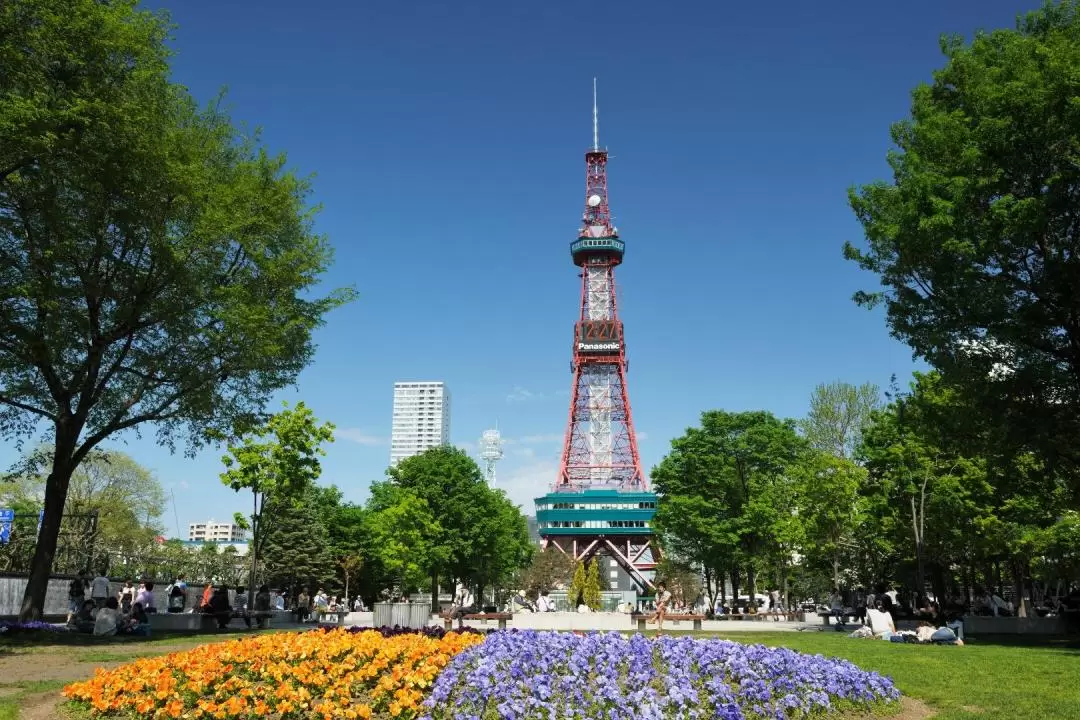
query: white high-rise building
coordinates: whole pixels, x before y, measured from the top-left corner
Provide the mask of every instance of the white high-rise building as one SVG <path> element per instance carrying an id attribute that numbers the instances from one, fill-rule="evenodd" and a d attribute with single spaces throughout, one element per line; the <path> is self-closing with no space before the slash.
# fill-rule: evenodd
<path id="1" fill-rule="evenodd" d="M 206 522 L 189 524 L 189 541 L 214 542 L 242 542 L 247 540 L 247 532 L 237 524 L 226 522 L 216 522 L 212 519 Z"/>
<path id="2" fill-rule="evenodd" d="M 391 439 L 391 466 L 398 464 L 401 460 L 421 453 L 431 448 L 450 444 L 450 395 L 443 382 L 396 382 L 394 386 L 393 417 Z"/>

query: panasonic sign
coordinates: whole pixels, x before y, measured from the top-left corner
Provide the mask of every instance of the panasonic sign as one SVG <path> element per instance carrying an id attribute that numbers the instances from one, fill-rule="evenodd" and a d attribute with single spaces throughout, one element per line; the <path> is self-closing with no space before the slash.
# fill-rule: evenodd
<path id="1" fill-rule="evenodd" d="M 618 342 L 578 342 L 577 347 L 578 351 L 587 353 L 596 352 L 618 352 L 622 345 Z"/>

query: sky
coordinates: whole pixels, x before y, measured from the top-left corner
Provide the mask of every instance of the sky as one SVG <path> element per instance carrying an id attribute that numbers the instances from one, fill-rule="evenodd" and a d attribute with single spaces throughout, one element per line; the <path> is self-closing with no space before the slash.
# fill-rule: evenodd
<path id="1" fill-rule="evenodd" d="M 572 327 L 579 307 L 579 283 L 569 253 L 584 205 L 584 151 L 592 142 L 592 77 L 598 77 L 601 144 L 610 150 L 609 197 L 627 254 L 617 276 L 630 363 L 629 390 L 646 473 L 705 409 L 768 410 L 785 417 L 804 416 L 814 386 L 836 380 L 887 386 L 894 373 L 904 383 L 916 366 L 907 347 L 890 338 L 882 312 L 858 308 L 850 298 L 857 289 L 876 289 L 876 279 L 842 258 L 842 243 L 863 241 L 845 194 L 851 185 L 888 177 L 889 125 L 908 114 L 910 91 L 943 64 L 938 36 L 1010 26 L 1038 0 L 910 0 L 904 3 L 784 0 L 760 3 L 606 1 L 490 2 L 293 0 L 166 0 L 176 24 L 174 78 L 204 102 L 226 88 L 226 103 L 236 122 L 261 127 L 264 144 L 302 174 L 314 174 L 312 202 L 323 206 L 316 225 L 337 250 L 325 287 L 355 286 L 359 299 L 327 316 L 313 364 L 277 400 L 302 400 L 339 429 L 323 463 L 322 484 L 336 484 L 350 501 L 361 502 L 388 464 L 393 382 L 442 379 L 452 392 L 452 442 L 474 454 L 480 433 L 497 425 L 507 442 L 497 481 L 527 512 L 555 478 L 567 415 Z M 169 535 L 185 534 L 188 522 L 229 518 L 251 502 L 220 484 L 221 448 L 190 459 L 154 445 L 152 431 L 110 443 L 153 470 L 174 498 L 163 519 Z M 0 441 L 0 464 L 16 459 L 14 444 Z"/>

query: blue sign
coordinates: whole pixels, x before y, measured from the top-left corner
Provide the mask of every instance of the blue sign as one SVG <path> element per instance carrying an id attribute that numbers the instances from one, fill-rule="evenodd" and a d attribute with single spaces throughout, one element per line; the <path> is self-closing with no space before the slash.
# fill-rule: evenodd
<path id="1" fill-rule="evenodd" d="M 15 514 L 13 509 L 0 509 L 0 544 L 7 544 L 10 540 L 12 525 Z"/>

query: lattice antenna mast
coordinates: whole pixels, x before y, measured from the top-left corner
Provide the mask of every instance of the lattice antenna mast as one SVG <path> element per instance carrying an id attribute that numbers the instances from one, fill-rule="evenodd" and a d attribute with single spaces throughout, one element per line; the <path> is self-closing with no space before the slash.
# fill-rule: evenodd
<path id="1" fill-rule="evenodd" d="M 496 479 L 496 464 L 503 458 L 502 440 L 498 429 L 490 429 L 483 432 L 480 441 L 480 458 L 484 461 L 485 477 L 489 485 L 494 486 Z"/>
<path id="2" fill-rule="evenodd" d="M 593 137 L 594 135 L 593 151 L 596 152 L 599 150 L 598 139 L 598 115 L 597 92 L 597 80 L 594 76 L 593 81 Z"/>

